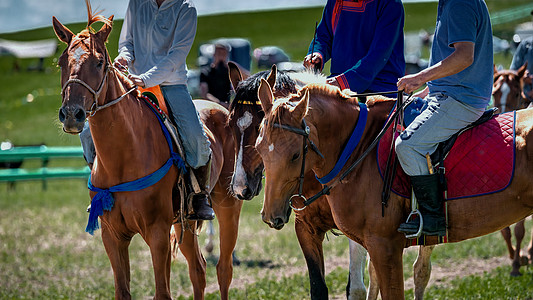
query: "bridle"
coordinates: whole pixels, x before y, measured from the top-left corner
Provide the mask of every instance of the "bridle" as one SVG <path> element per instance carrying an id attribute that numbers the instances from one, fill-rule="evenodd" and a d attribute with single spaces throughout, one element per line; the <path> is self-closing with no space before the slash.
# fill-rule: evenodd
<path id="1" fill-rule="evenodd" d="M 85 82 L 77 78 L 70 78 L 66 81 L 61 90 L 61 95 L 64 103 L 65 92 L 66 88 L 71 84 L 76 83 L 81 85 L 85 87 L 93 96 L 94 101 L 89 110 L 85 112 L 88 117 L 92 117 L 97 111 L 104 109 L 120 102 L 124 97 L 132 92 L 138 88 L 136 86 L 126 92 L 117 98 L 102 105 L 98 106 L 98 99 L 105 83 L 107 79 L 109 73 L 115 71 L 119 71 L 108 61 L 110 60 L 106 59 L 105 71 L 104 76 L 98 87 L 96 91 Z M 108 57 L 106 49 L 105 57 Z"/>
<path id="2" fill-rule="evenodd" d="M 289 199 L 289 206 L 296 211 L 301 211 L 307 207 L 310 204 L 322 196 L 329 194 L 331 189 L 341 182 L 352 170 L 362 162 L 365 157 L 369 154 L 386 132 L 390 126 L 398 117 L 405 107 L 409 105 L 414 99 L 411 99 L 412 93 L 405 101 L 401 101 L 397 108 L 387 121 L 382 129 L 376 137 L 359 158 L 355 161 L 338 177 L 329 185 L 324 185 L 321 191 L 308 199 L 303 195 L 303 187 L 305 172 L 305 163 L 308 150 L 307 144 L 309 144 L 312 150 L 318 154 L 323 160 L 324 157 L 317 147 L 309 138 L 310 130 L 305 121 L 305 117 L 302 119 L 301 128 L 299 128 L 283 124 L 275 123 L 272 124 L 273 127 L 289 131 L 296 134 L 303 136 L 301 173 L 300 171 L 298 194 L 292 195 Z M 369 93 L 349 95 L 351 96 L 364 97 L 378 95 L 386 95 L 397 92 L 399 100 L 403 92 L 401 91 L 390 91 L 388 92 Z M 294 207 L 292 200 L 296 198 L 304 199 L 302 208 Z"/>
<path id="3" fill-rule="evenodd" d="M 273 127 L 289 131 L 299 135 L 303 136 L 302 153 L 302 159 L 301 170 L 299 178 L 299 184 L 298 193 L 291 196 L 289 200 L 289 205 L 293 210 L 298 211 L 305 209 L 306 205 L 301 208 L 297 208 L 292 205 L 292 200 L 295 198 L 300 198 L 304 200 L 304 204 L 307 200 L 303 193 L 303 187 L 305 172 L 305 166 L 306 158 L 308 151 L 308 145 L 310 145 L 312 150 L 316 153 L 323 159 L 325 158 L 318 148 L 309 137 L 310 132 L 310 128 L 306 123 L 304 117 L 301 124 L 302 128 L 293 127 L 284 124 L 274 123 L 272 125 Z"/>

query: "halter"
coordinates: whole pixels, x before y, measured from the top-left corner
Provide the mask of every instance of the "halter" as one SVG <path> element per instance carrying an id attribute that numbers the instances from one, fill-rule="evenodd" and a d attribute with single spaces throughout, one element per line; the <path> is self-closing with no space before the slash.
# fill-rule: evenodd
<path id="1" fill-rule="evenodd" d="M 107 59 L 106 60 L 105 73 L 103 78 L 99 85 L 98 89 L 96 91 L 92 88 L 84 81 L 76 78 L 69 78 L 62 87 L 61 94 L 64 101 L 64 94 L 65 90 L 69 85 L 73 83 L 77 83 L 85 87 L 93 96 L 94 101 L 89 111 L 85 111 L 86 115 L 92 117 L 97 111 L 101 110 L 118 103 L 127 95 L 138 88 L 135 87 L 133 88 L 123 94 L 119 97 L 115 99 L 100 106 L 98 104 L 98 99 L 103 89 L 104 83 L 106 82 L 108 74 L 117 68 L 111 65 Z M 106 51 L 106 58 L 107 56 L 107 49 Z"/>
<path id="2" fill-rule="evenodd" d="M 382 129 L 370 145 L 357 160 L 348 167 L 348 169 L 329 185 L 324 185 L 321 191 L 308 199 L 302 194 L 305 171 L 305 165 L 306 155 L 308 151 L 307 144 L 311 146 L 312 150 L 316 152 L 320 157 L 324 159 L 324 157 L 317 147 L 309 138 L 310 130 L 305 121 L 305 118 L 302 119 L 302 128 L 298 128 L 282 124 L 276 123 L 272 124 L 273 127 L 289 131 L 303 136 L 303 150 L 301 170 L 299 181 L 299 185 L 298 194 L 292 195 L 289 199 L 289 206 L 296 211 L 300 211 L 304 209 L 313 202 L 324 195 L 328 195 L 331 189 L 341 182 L 354 168 L 360 164 L 376 145 L 386 132 L 394 120 L 399 116 L 401 111 L 413 101 L 411 98 L 412 93 L 392 115 L 388 120 Z M 356 96 L 363 97 L 377 95 L 385 95 L 393 93 L 398 93 L 398 97 L 402 96 L 403 91 L 390 91 L 388 92 L 369 93 L 349 95 L 352 96 Z M 299 208 L 294 207 L 291 201 L 295 198 L 299 198 L 303 199 L 303 207 Z"/>

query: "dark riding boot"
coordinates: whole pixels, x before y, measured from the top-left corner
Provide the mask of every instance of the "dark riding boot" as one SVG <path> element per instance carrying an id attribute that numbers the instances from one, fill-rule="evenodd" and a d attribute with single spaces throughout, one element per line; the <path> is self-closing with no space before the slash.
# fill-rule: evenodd
<path id="1" fill-rule="evenodd" d="M 423 224 L 422 233 L 425 235 L 437 235 L 442 236 L 446 235 L 446 225 L 444 213 L 442 207 L 442 192 L 440 188 L 439 175 L 437 174 L 428 175 L 410 176 L 413 187 L 413 191 L 418 202 L 419 210 L 423 218 Z M 417 233 L 419 228 L 419 217 L 406 223 L 402 223 L 398 229 L 398 231 L 408 235 Z"/>
<path id="2" fill-rule="evenodd" d="M 194 213 L 187 216 L 188 220 L 213 220 L 215 216 L 214 212 L 210 204 L 209 195 L 209 185 L 211 169 L 211 157 L 206 165 L 195 169 L 190 169 L 194 174 L 200 186 L 201 193 L 195 194 L 193 196 L 192 204 Z"/>

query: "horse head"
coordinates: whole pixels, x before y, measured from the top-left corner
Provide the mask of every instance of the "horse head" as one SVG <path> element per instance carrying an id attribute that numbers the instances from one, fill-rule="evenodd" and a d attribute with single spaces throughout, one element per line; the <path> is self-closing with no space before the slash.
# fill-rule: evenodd
<path id="1" fill-rule="evenodd" d="M 66 48 L 59 58 L 58 63 L 61 69 L 62 105 L 59 111 L 59 119 L 63 125 L 63 130 L 67 133 L 76 134 L 82 131 L 87 114 L 99 105 L 98 101 L 106 83 L 107 73 L 111 71 L 112 66 L 105 45 L 112 28 L 113 15 L 108 19 L 100 15 L 93 15 L 87 0 L 89 19 L 87 28 L 75 35 L 53 16 L 53 27 L 59 40 L 67 44 Z M 97 21 L 101 21 L 105 23 L 97 33 L 90 26 Z"/>
<path id="2" fill-rule="evenodd" d="M 300 177 L 309 171 L 317 155 L 308 155 L 306 164 L 302 164 L 306 159 L 300 137 L 296 133 L 279 128 L 276 124 L 297 129 L 302 129 L 303 120 L 309 109 L 309 92 L 305 87 L 296 95 L 292 95 L 287 98 L 274 100 L 274 96 L 270 84 L 262 78 L 258 93 L 265 116 L 255 146 L 265 165 L 265 175 L 266 179 L 264 204 L 261 213 L 263 221 L 273 228 L 280 229 L 288 222 L 291 210 L 289 201 L 293 195 L 299 194 L 298 190 L 301 184 Z M 316 130 L 313 130 L 309 136 L 311 140 L 317 140 Z M 303 144 L 308 143 L 304 137 Z"/>
<path id="3" fill-rule="evenodd" d="M 249 200 L 258 195 L 262 187 L 263 163 L 259 155 L 254 147 L 259 131 L 259 126 L 264 117 L 264 113 L 257 95 L 257 92 L 262 78 L 266 78 L 271 85 L 276 87 L 276 95 L 282 95 L 286 96 L 291 93 L 296 91 L 294 82 L 284 73 L 278 73 L 275 64 L 270 72 L 264 71 L 255 74 L 248 78 L 245 77 L 236 64 L 229 62 L 230 75 L 230 79 L 236 93 L 236 95 L 230 106 L 230 114 L 228 122 L 235 140 L 235 165 L 230 187 L 233 194 L 242 200 Z"/>
<path id="4" fill-rule="evenodd" d="M 525 103 L 522 96 L 522 86 L 521 82 L 527 68 L 527 63 L 516 71 L 512 70 L 504 70 L 498 71 L 494 66 L 494 78 L 492 94 L 493 102 L 493 106 L 499 108 L 502 113 L 505 112 L 518 109 L 523 108 Z"/>

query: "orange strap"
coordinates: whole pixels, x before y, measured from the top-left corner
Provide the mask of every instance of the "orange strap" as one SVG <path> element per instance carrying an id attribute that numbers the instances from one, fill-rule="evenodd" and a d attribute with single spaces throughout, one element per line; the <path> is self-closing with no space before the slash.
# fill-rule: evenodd
<path id="1" fill-rule="evenodd" d="M 147 88 L 138 87 L 138 88 L 142 94 L 150 93 L 156 97 L 159 106 L 168 116 L 168 111 L 165 100 L 162 93 L 161 89 L 159 85 Z"/>

